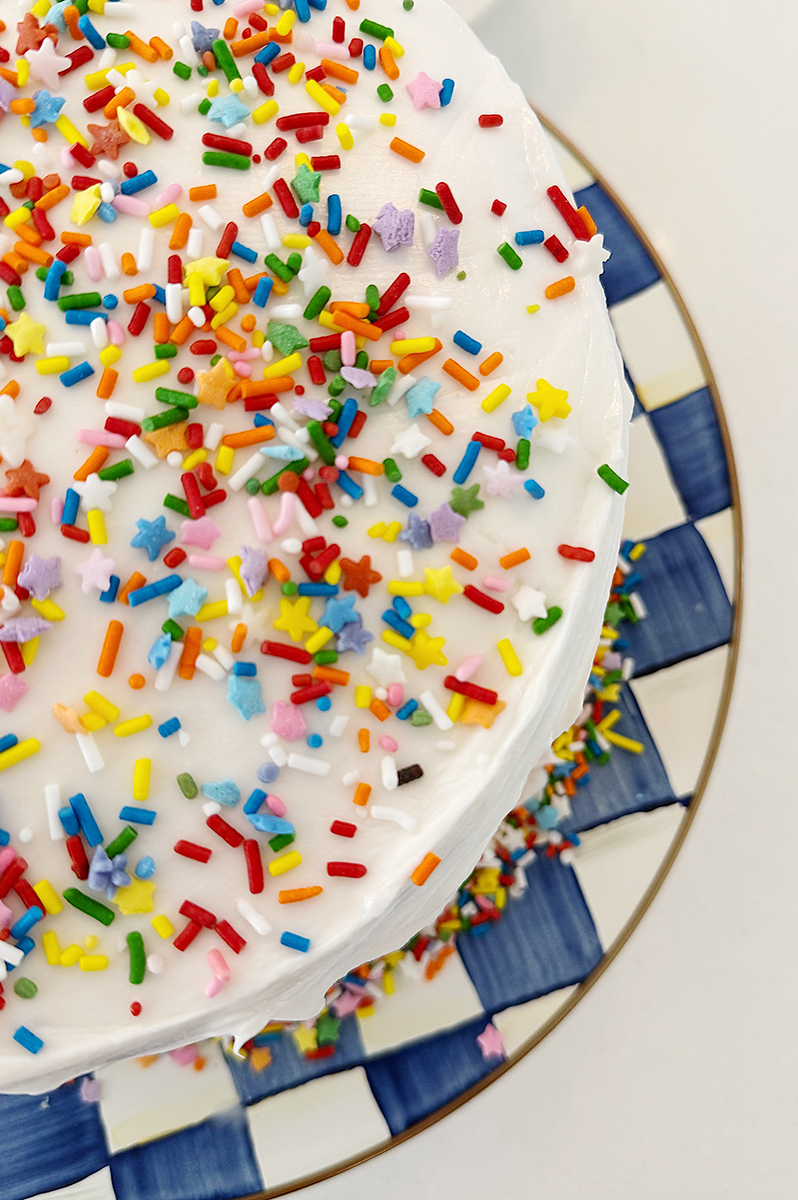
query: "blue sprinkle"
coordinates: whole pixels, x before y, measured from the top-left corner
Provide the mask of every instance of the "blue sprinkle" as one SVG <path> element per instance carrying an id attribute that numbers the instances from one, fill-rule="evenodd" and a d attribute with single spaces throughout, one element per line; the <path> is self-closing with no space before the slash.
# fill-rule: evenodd
<path id="1" fill-rule="evenodd" d="M 274 763 L 268 762 L 261 765 L 257 771 L 257 776 L 260 781 L 268 785 L 274 782 L 279 776 L 279 769 Z"/>
<path id="2" fill-rule="evenodd" d="M 16 735 L 12 733 L 0 738 L 0 753 L 12 748 L 18 744 L 18 739 Z"/>
<path id="3" fill-rule="evenodd" d="M 71 387 L 94 374 L 94 369 L 87 360 L 70 368 L 59 375 L 61 383 L 66 387 Z"/>
<path id="4" fill-rule="evenodd" d="M 128 604 L 133 607 L 166 594 L 177 589 L 184 582 L 179 574 L 173 574 L 136 589 L 128 593 Z"/>
<path id="5" fill-rule="evenodd" d="M 310 939 L 301 936 L 287 931 L 281 934 L 280 944 L 289 948 L 305 953 L 310 949 Z"/>
<path id="6" fill-rule="evenodd" d="M 61 523 L 73 525 L 77 519 L 80 501 L 80 495 L 71 487 L 66 490 L 62 512 Z"/>
<path id="7" fill-rule="evenodd" d="M 34 925 L 43 918 L 44 914 L 43 909 L 37 906 L 32 906 L 17 920 L 11 928 L 10 933 L 11 937 L 17 940 L 23 938 Z"/>
<path id="8" fill-rule="evenodd" d="M 395 484 L 391 490 L 391 494 L 402 503 L 411 508 L 418 504 L 418 497 L 400 484 Z M 340 481 L 340 473 L 339 475 L 339 483 Z"/>
<path id="9" fill-rule="evenodd" d="M 412 609 L 406 598 L 396 595 L 393 599 L 393 606 L 395 610 L 402 619 L 408 621 L 412 614 Z"/>
<path id="10" fill-rule="evenodd" d="M 274 422 L 262 413 L 260 412 L 255 412 L 253 419 L 253 423 L 256 428 L 268 425 L 274 427 Z"/>
<path id="11" fill-rule="evenodd" d="M 119 813 L 119 819 L 123 821 L 135 824 L 140 824 L 149 826 L 153 824 L 157 815 L 156 811 L 147 809 L 137 806 L 123 806 Z"/>
<path id="12" fill-rule="evenodd" d="M 270 42 L 261 50 L 255 56 L 255 61 L 261 63 L 266 66 L 275 58 L 280 54 L 281 48 L 280 44 L 276 42 Z"/>
<path id="13" fill-rule="evenodd" d="M 201 792 L 210 799 L 229 807 L 235 806 L 240 801 L 240 790 L 233 780 L 227 779 L 205 783 L 201 785 Z"/>
<path id="14" fill-rule="evenodd" d="M 349 397 L 345 402 L 337 421 L 338 431 L 330 440 L 335 447 L 339 447 L 344 439 L 348 434 L 358 410 L 357 400 Z"/>
<path id="15" fill-rule="evenodd" d="M 98 316 L 107 322 L 108 318 L 107 314 L 99 311 L 88 309 L 70 309 L 63 314 L 66 324 L 73 325 L 89 326 Z"/>
<path id="16" fill-rule="evenodd" d="M 96 214 L 104 223 L 114 223 L 118 218 L 118 212 L 109 202 L 102 201 L 96 210 Z"/>
<path id="17" fill-rule="evenodd" d="M 454 335 L 453 340 L 455 344 L 465 351 L 472 355 L 478 355 L 482 350 L 482 344 L 462 331 L 457 331 Z"/>
<path id="18" fill-rule="evenodd" d="M 299 583 L 297 589 L 297 594 L 301 596 L 332 597 L 337 596 L 339 592 L 339 586 L 323 583 Z"/>
<path id="19" fill-rule="evenodd" d="M 334 237 L 340 234 L 342 226 L 342 208 L 340 195 L 336 194 L 330 194 L 327 200 L 327 230 L 330 235 Z"/>
<path id="20" fill-rule="evenodd" d="M 469 442 L 464 454 L 453 475 L 453 480 L 455 484 L 462 485 L 468 478 L 475 464 L 481 449 L 481 442 L 473 440 Z"/>
<path id="21" fill-rule="evenodd" d="M 410 699 L 399 709 L 398 709 L 396 714 L 399 720 L 407 720 L 418 707 L 418 703 L 415 699 Z"/>
<path id="22" fill-rule="evenodd" d="M 158 637 L 148 652 L 147 658 L 150 665 L 157 671 L 164 665 L 168 658 L 171 650 L 172 640 L 170 634 L 166 633 Z M 179 728 L 179 722 L 176 728 Z"/>
<path id="23" fill-rule="evenodd" d="M 266 799 L 266 793 L 256 787 L 252 792 L 245 802 L 243 810 L 246 815 L 254 814 L 258 811 Z"/>
<path id="24" fill-rule="evenodd" d="M 316 701 L 316 706 L 319 711 L 325 712 L 329 711 L 332 705 L 332 702 L 329 696 L 322 696 Z"/>
<path id="25" fill-rule="evenodd" d="M 257 251 L 243 244 L 236 240 L 231 244 L 230 253 L 249 263 L 253 263 L 257 262 L 258 256 Z"/>
<path id="26" fill-rule="evenodd" d="M 359 500 L 363 495 L 363 489 L 348 475 L 346 471 L 339 471 L 338 477 L 336 482 L 342 489 L 347 494 L 355 500 Z"/>
<path id="27" fill-rule="evenodd" d="M 318 734 L 315 733 L 308 736 L 307 741 L 308 746 L 314 749 L 320 748 L 323 744 L 323 738 Z"/>
<path id="28" fill-rule="evenodd" d="M 383 621 L 403 637 L 409 640 L 413 637 L 415 630 L 409 623 L 404 620 L 391 608 L 382 613 L 382 619 Z"/>
<path id="29" fill-rule="evenodd" d="M 156 869 L 154 859 L 150 856 L 145 856 L 139 861 L 134 870 L 136 877 L 140 879 L 147 879 L 152 877 Z"/>
<path id="30" fill-rule="evenodd" d="M 280 834 L 293 834 L 295 830 L 294 826 L 286 820 L 269 813 L 258 813 L 247 814 L 248 819 L 253 826 L 259 831 L 273 835 Z"/>
<path id="31" fill-rule="evenodd" d="M 26 1026 L 19 1026 L 13 1034 L 13 1039 L 21 1046 L 32 1054 L 37 1054 L 42 1048 L 44 1044 L 43 1040 L 34 1034 Z"/>
<path id="32" fill-rule="evenodd" d="M 151 186 L 157 182 L 159 177 L 149 168 L 148 170 L 141 172 L 129 179 L 125 179 L 120 186 L 121 193 L 125 195 L 133 195 Z"/>
<path id="33" fill-rule="evenodd" d="M 295 7 L 297 15 L 297 19 L 302 23 L 307 23 L 310 19 L 310 15 L 309 0 L 294 0 Z"/>
<path id="34" fill-rule="evenodd" d="M 455 86 L 454 80 L 447 78 L 442 81 L 442 84 L 440 94 L 440 107 L 446 107 L 451 101 Z"/>
<path id="35" fill-rule="evenodd" d="M 228 680 L 228 700 L 236 709 L 245 721 L 249 721 L 253 716 L 266 711 L 262 696 L 261 683 L 255 678 L 236 675 L 229 675 Z"/>
<path id="36" fill-rule="evenodd" d="M 257 665 L 253 662 L 249 662 L 239 661 L 234 664 L 233 671 L 233 675 L 244 677 L 254 677 L 257 673 Z"/>
<path id="37" fill-rule="evenodd" d="M 535 499 L 540 499 L 544 497 L 546 491 L 533 479 L 529 479 L 524 484 L 524 489 Z"/>
<path id="38" fill-rule="evenodd" d="M 48 270 L 47 276 L 45 281 L 44 296 L 46 300 L 54 301 L 58 299 L 61 283 L 61 279 L 67 268 L 67 264 L 55 258 Z"/>
<path id="39" fill-rule="evenodd" d="M 364 46 L 362 59 L 364 68 L 367 70 L 372 71 L 375 69 L 377 60 L 376 47 L 370 43 Z"/>
<path id="40" fill-rule="evenodd" d="M 116 295 L 110 293 L 103 297 L 103 303 L 104 307 L 110 310 L 114 310 L 118 305 L 119 301 Z"/>
<path id="41" fill-rule="evenodd" d="M 159 285 L 153 283 L 152 286 L 154 286 L 156 290 L 153 299 L 165 306 L 166 300 L 166 296 L 165 289 Z"/>
<path id="42" fill-rule="evenodd" d="M 300 210 L 299 221 L 300 225 L 306 229 L 313 219 L 313 204 L 307 203 L 302 205 Z"/>
<path id="43" fill-rule="evenodd" d="M 66 806 L 58 810 L 58 816 L 61 823 L 67 836 L 70 837 L 79 833 L 80 825 L 75 813 L 71 807 Z"/>
<path id="44" fill-rule="evenodd" d="M 515 234 L 515 241 L 517 245 L 522 246 L 542 243 L 544 240 L 544 230 L 528 230 L 526 231 L 520 231 Z"/>
<path id="45" fill-rule="evenodd" d="M 121 581 L 119 576 L 111 575 L 109 578 L 109 585 L 108 589 L 100 594 L 99 599 L 104 602 L 109 603 L 113 603 L 116 599 L 119 589 Z"/>
<path id="46" fill-rule="evenodd" d="M 9 844 L 10 840 L 10 833 L 4 829 L 0 829 L 0 846 L 5 846 Z"/>
<path id="47" fill-rule="evenodd" d="M 95 847 L 103 842 L 103 836 L 87 802 L 85 796 L 81 793 L 77 793 L 69 798 L 69 803 L 79 823 L 84 836 L 91 847 Z"/>
<path id="48" fill-rule="evenodd" d="M 259 280 L 252 298 L 253 303 L 261 308 L 265 307 L 273 286 L 273 279 L 264 275 Z"/>

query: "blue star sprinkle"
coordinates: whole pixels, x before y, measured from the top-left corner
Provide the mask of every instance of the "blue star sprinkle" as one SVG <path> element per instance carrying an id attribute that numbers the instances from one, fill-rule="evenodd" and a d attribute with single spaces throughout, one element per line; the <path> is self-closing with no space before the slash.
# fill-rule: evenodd
<path id="1" fill-rule="evenodd" d="M 362 617 L 354 610 L 355 596 L 350 594 L 342 597 L 330 597 L 327 601 L 321 624 L 338 634 L 345 625 L 362 623 Z"/>
<path id="2" fill-rule="evenodd" d="M 235 94 L 214 98 L 207 113 L 208 119 L 221 124 L 226 128 L 230 128 L 250 115 L 250 110 L 240 102 Z"/>
<path id="3" fill-rule="evenodd" d="M 130 545 L 135 548 L 141 548 L 146 550 L 149 561 L 153 562 L 158 558 L 162 548 L 175 539 L 175 533 L 167 529 L 164 516 L 159 516 L 153 522 L 142 519 L 137 520 L 136 524 L 139 531 L 131 541 Z"/>
<path id="4" fill-rule="evenodd" d="M 43 89 L 34 93 L 35 108 L 30 117 L 30 128 L 39 128 L 47 124 L 53 123 L 58 119 L 61 109 L 65 103 L 65 98 L 52 96 L 47 90 Z"/>
<path id="5" fill-rule="evenodd" d="M 435 396 L 440 389 L 441 385 L 424 376 L 404 394 L 408 405 L 408 415 L 412 420 L 421 415 L 429 414 L 433 409 Z"/>
<path id="6" fill-rule="evenodd" d="M 188 578 L 177 588 L 169 593 L 169 617 L 173 619 L 182 616 L 195 616 L 202 606 L 208 594 L 207 589 L 200 585 L 192 578 Z"/>
<path id="7" fill-rule="evenodd" d="M 429 523 L 414 513 L 410 513 L 408 520 L 408 526 L 407 530 L 400 532 L 398 536 L 401 541 L 409 543 L 410 547 L 417 552 L 431 547 L 433 543 Z"/>
<path id="8" fill-rule="evenodd" d="M 512 421 L 515 432 L 518 437 L 528 439 L 535 427 L 540 422 L 531 407 L 527 405 L 523 409 L 512 414 Z"/>
<path id="9" fill-rule="evenodd" d="M 199 56 L 208 51 L 212 52 L 213 42 L 219 39 L 220 34 L 220 30 L 206 27 L 196 21 L 191 21 L 191 27 L 192 45 Z"/>
<path id="10" fill-rule="evenodd" d="M 228 675 L 228 700 L 236 709 L 244 720 L 248 721 L 255 715 L 266 711 L 262 696 L 261 684 L 258 679 L 251 676 L 232 675 Z"/>

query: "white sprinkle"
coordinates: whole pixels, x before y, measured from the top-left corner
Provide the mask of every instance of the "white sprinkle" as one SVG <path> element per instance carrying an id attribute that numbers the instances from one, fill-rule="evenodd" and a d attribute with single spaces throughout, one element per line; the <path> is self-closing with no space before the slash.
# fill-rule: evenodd
<path id="1" fill-rule="evenodd" d="M 155 230 L 147 223 L 141 228 L 139 239 L 139 248 L 137 258 L 137 263 L 139 271 L 145 272 L 150 270 L 153 264 L 155 237 Z"/>
<path id="2" fill-rule="evenodd" d="M 274 745 L 268 749 L 269 756 L 274 764 L 280 768 L 288 764 L 289 756 L 281 745 Z"/>
<path id="3" fill-rule="evenodd" d="M 342 784 L 347 787 L 350 787 L 357 783 L 359 779 L 359 772 L 355 770 L 346 773 L 342 778 Z"/>
<path id="4" fill-rule="evenodd" d="M 269 748 L 277 744 L 279 740 L 278 735 L 272 731 L 261 736 L 260 743 L 264 748 Z"/>
<path id="5" fill-rule="evenodd" d="M 24 953 L 19 947 L 10 945 L 4 942 L 0 942 L 0 960 L 14 967 L 18 966 L 24 959 Z"/>
<path id="6" fill-rule="evenodd" d="M 398 772 L 395 758 L 391 755 L 385 755 L 381 761 L 381 775 L 383 787 L 387 790 L 394 790 L 398 785 Z"/>
<path id="7" fill-rule="evenodd" d="M 224 433 L 224 428 L 222 424 L 217 422 L 212 422 L 207 429 L 203 444 L 205 449 L 212 451 L 217 449 Z"/>
<path id="8" fill-rule="evenodd" d="M 59 356 L 72 357 L 85 357 L 87 351 L 84 343 L 79 341 L 72 341 L 68 342 L 48 342 L 46 345 L 46 353 L 47 357 L 55 357 Z"/>
<path id="9" fill-rule="evenodd" d="M 29 843 L 33 838 L 33 830 L 28 827 L 23 827 L 18 834 L 18 840 L 23 843 Z"/>
<path id="10" fill-rule="evenodd" d="M 375 476 L 367 474 L 360 474 L 359 481 L 364 493 L 363 500 L 365 507 L 373 507 L 379 504 L 379 498 Z"/>
<path id="11" fill-rule="evenodd" d="M 452 300 L 449 296 L 435 295 L 411 295 L 405 294 L 402 298 L 402 304 L 412 311 L 414 309 L 422 309 L 432 311 L 448 311 L 452 306 Z"/>
<path id="12" fill-rule="evenodd" d="M 101 243 L 98 247 L 103 268 L 104 274 L 109 281 L 114 281 L 120 278 L 121 272 L 113 250 L 109 243 Z"/>
<path id="13" fill-rule="evenodd" d="M 139 436 L 134 434 L 125 443 L 125 447 L 132 456 L 146 469 L 150 469 L 158 464 L 158 457 L 143 441 Z"/>
<path id="14" fill-rule="evenodd" d="M 0 605 L 4 614 L 10 615 L 18 612 L 21 607 L 21 603 L 16 595 L 10 588 L 6 588 Z"/>
<path id="15" fill-rule="evenodd" d="M 416 378 L 410 374 L 403 376 L 398 377 L 387 397 L 386 402 L 389 406 L 393 406 L 418 382 Z"/>
<path id="16" fill-rule="evenodd" d="M 632 607 L 635 613 L 639 619 L 643 619 L 647 617 L 648 611 L 644 602 L 638 592 L 631 592 L 628 597 Z"/>
<path id="17" fill-rule="evenodd" d="M 146 965 L 149 972 L 157 975 L 163 973 L 164 969 L 164 959 L 160 954 L 152 953 L 146 956 Z"/>
<path id="18" fill-rule="evenodd" d="M 267 467 L 267 461 L 257 450 L 239 469 L 236 473 L 228 478 L 228 486 L 232 492 L 239 492 L 249 479 L 255 477 Z"/>
<path id="19" fill-rule="evenodd" d="M 107 179 L 117 179 L 120 174 L 119 166 L 115 163 L 107 159 L 103 158 L 98 160 L 95 166 L 96 171 Z"/>
<path id="20" fill-rule="evenodd" d="M 430 213 L 424 212 L 420 214 L 420 225 L 422 238 L 426 249 L 435 241 L 437 234 L 437 228 L 434 219 Z"/>
<path id="21" fill-rule="evenodd" d="M 226 678 L 226 672 L 219 662 L 202 652 L 197 658 L 196 663 L 196 668 L 212 679 L 218 681 Z"/>
<path id="22" fill-rule="evenodd" d="M 438 728 L 444 731 L 452 728 L 453 723 L 430 690 L 426 690 L 420 694 L 420 699 L 425 709 L 429 712 Z"/>
<path id="23" fill-rule="evenodd" d="M 271 931 L 271 926 L 267 919 L 260 913 L 259 913 L 249 901 L 243 899 L 236 901 L 236 907 L 238 912 L 259 935 L 264 936 L 268 935 Z"/>
<path id="24" fill-rule="evenodd" d="M 391 807 L 378 805 L 372 805 L 369 809 L 369 814 L 376 819 L 391 821 L 399 825 L 409 832 L 416 832 L 417 824 L 416 818 L 402 810 Z"/>
<path id="25" fill-rule="evenodd" d="M 116 195 L 116 191 L 113 185 L 110 181 L 105 181 L 100 186 L 100 198 L 103 203 L 111 203 Z"/>
<path id="26" fill-rule="evenodd" d="M 169 649 L 169 655 L 164 663 L 157 672 L 154 683 L 155 690 L 159 692 L 166 692 L 170 687 L 177 669 L 181 652 L 176 643 L 172 642 Z"/>
<path id="27" fill-rule="evenodd" d="M 376 126 L 376 122 L 374 118 L 353 114 L 349 114 L 345 119 L 345 124 L 352 130 L 362 132 L 371 132 Z"/>
<path id="28" fill-rule="evenodd" d="M 243 609 L 243 598 L 240 586 L 235 578 L 225 580 L 225 590 L 228 607 L 228 613 L 231 615 L 236 615 L 241 613 Z"/>
<path id="29" fill-rule="evenodd" d="M 274 219 L 270 214 L 266 213 L 261 215 L 260 222 L 268 251 L 276 251 L 280 249 L 282 244 L 281 239 Z M 279 176 L 281 168 L 277 167 Z M 264 185 L 268 188 L 269 184 Z"/>
<path id="30" fill-rule="evenodd" d="M 318 535 L 319 528 L 316 522 L 310 515 L 304 505 L 301 502 L 296 505 L 294 516 L 304 535 L 309 538 Z"/>
<path id="31" fill-rule="evenodd" d="M 203 254 L 204 232 L 199 226 L 193 226 L 189 232 L 186 249 L 191 259 L 201 258 Z"/>
<path id="32" fill-rule="evenodd" d="M 182 287 L 180 283 L 167 283 L 165 287 L 166 312 L 167 316 L 172 324 L 177 324 L 182 318 L 183 312 Z"/>
<path id="33" fill-rule="evenodd" d="M 221 228 L 224 223 L 224 219 L 218 211 L 211 205 L 204 205 L 198 209 L 198 215 L 206 224 L 211 229 L 215 231 Z"/>
<path id="34" fill-rule="evenodd" d="M 349 724 L 350 718 L 344 715 L 338 715 L 331 722 L 329 730 L 329 735 L 337 738 L 342 736 Z"/>
<path id="35" fill-rule="evenodd" d="M 56 784 L 49 784 L 44 787 L 45 802 L 50 836 L 51 840 L 64 840 L 66 835 L 58 816 L 58 811 L 62 806 L 62 798 L 60 786 Z"/>
<path id="36" fill-rule="evenodd" d="M 443 752 L 451 751 L 456 749 L 456 742 L 452 740 L 446 739 L 445 740 L 441 740 L 436 743 L 436 749 Z"/>
<path id="37" fill-rule="evenodd" d="M 96 349 L 102 349 L 108 344 L 107 322 L 102 318 L 97 316 L 90 324 L 89 329 L 93 344 Z"/>
<path id="38" fill-rule="evenodd" d="M 412 550 L 408 548 L 404 548 L 397 551 L 397 558 L 398 572 L 401 578 L 412 578 L 414 571 L 414 563 Z"/>
<path id="39" fill-rule="evenodd" d="M 182 466 L 183 456 L 180 451 L 175 450 L 169 452 L 166 457 L 167 464 L 174 468 Z"/>
<path id="40" fill-rule="evenodd" d="M 193 306 L 188 309 L 187 315 L 192 324 L 197 328 L 201 328 L 205 324 L 206 318 L 204 311 L 200 306 Z"/>
<path id="41" fill-rule="evenodd" d="M 218 644 L 214 649 L 213 654 L 222 666 L 227 671 L 231 670 L 235 664 L 235 658 L 225 646 Z M 240 590 L 235 580 L 231 581 L 238 591 L 240 596 Z"/>
<path id="42" fill-rule="evenodd" d="M 281 544 L 281 550 L 290 555 L 298 555 L 302 549 L 302 544 L 300 540 L 296 538 L 286 538 Z"/>
<path id="43" fill-rule="evenodd" d="M 105 764 L 97 746 L 95 739 L 91 733 L 82 734 L 78 733 L 75 736 L 87 767 L 90 773 L 96 773 L 104 768 Z"/>
<path id="44" fill-rule="evenodd" d="M 301 316 L 303 312 L 303 307 L 295 303 L 285 303 L 276 305 L 271 308 L 271 317 L 276 320 L 292 320 Z"/>
<path id="45" fill-rule="evenodd" d="M 288 755 L 287 764 L 290 767 L 311 774 L 319 776 L 327 776 L 331 765 L 329 761 L 310 757 L 292 752 Z"/>
<path id="46" fill-rule="evenodd" d="M 184 748 L 189 744 L 191 736 L 187 730 L 181 727 L 177 735 L 180 746 Z"/>
<path id="47" fill-rule="evenodd" d="M 210 800 L 202 803 L 202 810 L 205 816 L 208 817 L 219 814 L 221 812 L 222 808 L 221 804 L 217 801 Z"/>

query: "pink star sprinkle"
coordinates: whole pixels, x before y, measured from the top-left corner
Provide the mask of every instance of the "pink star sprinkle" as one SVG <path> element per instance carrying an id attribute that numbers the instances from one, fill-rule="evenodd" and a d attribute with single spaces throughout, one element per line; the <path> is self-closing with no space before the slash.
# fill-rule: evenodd
<path id="1" fill-rule="evenodd" d="M 405 87 L 411 98 L 417 111 L 426 107 L 435 108 L 440 108 L 440 93 L 442 84 L 433 80 L 421 70 L 414 80 Z"/>

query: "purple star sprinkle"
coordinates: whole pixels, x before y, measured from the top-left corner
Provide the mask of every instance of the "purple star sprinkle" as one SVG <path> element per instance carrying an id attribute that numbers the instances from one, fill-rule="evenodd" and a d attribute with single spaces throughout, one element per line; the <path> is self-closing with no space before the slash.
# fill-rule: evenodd
<path id="1" fill-rule="evenodd" d="M 0 641 L 9 642 L 24 643 L 40 635 L 52 627 L 50 622 L 40 617 L 16 617 L 5 621 L 0 631 Z"/>
<path id="2" fill-rule="evenodd" d="M 361 655 L 365 653 L 367 644 L 374 639 L 374 635 L 363 628 L 361 623 L 349 623 L 343 627 L 336 640 L 336 649 L 340 654 L 350 649 Z"/>
<path id="3" fill-rule="evenodd" d="M 459 265 L 459 254 L 458 250 L 459 230 L 452 230 L 440 227 L 434 240 L 427 250 L 427 255 L 435 262 L 436 274 L 439 280 Z"/>
<path id="4" fill-rule="evenodd" d="M 417 552 L 429 548 L 433 545 L 429 523 L 414 513 L 409 513 L 407 529 L 399 533 L 399 540 L 409 543 L 412 549 Z"/>
<path id="5" fill-rule="evenodd" d="M 403 245 L 412 245 L 414 233 L 415 216 L 412 210 L 399 210 L 390 202 L 383 206 L 373 224 L 373 229 L 381 237 L 384 250 L 389 252 Z"/>
<path id="6" fill-rule="evenodd" d="M 240 573 L 250 598 L 261 588 L 267 575 L 267 557 L 264 551 L 241 545 L 241 562 Z"/>
<path id="7" fill-rule="evenodd" d="M 293 412 L 306 416 L 310 419 L 320 421 L 326 421 L 332 411 L 331 407 L 322 400 L 305 397 L 294 400 L 293 407 Z"/>
<path id="8" fill-rule="evenodd" d="M 46 599 L 51 591 L 61 586 L 63 582 L 60 573 L 60 557 L 43 558 L 35 554 L 31 554 L 20 572 L 18 579 L 19 584 L 30 592 L 38 602 Z"/>
<path id="9" fill-rule="evenodd" d="M 432 512 L 429 516 L 429 526 L 433 542 L 446 542 L 457 543 L 465 518 L 454 512 L 448 503 L 444 503 Z"/>
<path id="10" fill-rule="evenodd" d="M 375 387 L 377 382 L 375 377 L 371 372 L 354 367 L 342 367 L 340 371 L 341 376 L 353 387 L 359 389 L 369 389 Z"/>

